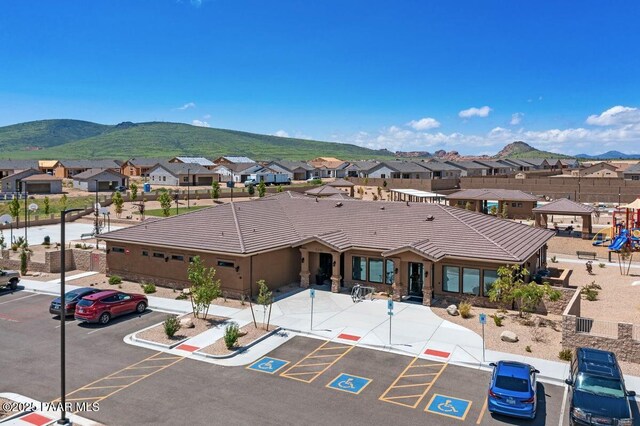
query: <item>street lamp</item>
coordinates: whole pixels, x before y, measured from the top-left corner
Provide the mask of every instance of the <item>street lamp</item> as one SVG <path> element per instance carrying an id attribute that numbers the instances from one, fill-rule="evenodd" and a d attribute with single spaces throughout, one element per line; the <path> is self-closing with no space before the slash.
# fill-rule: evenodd
<path id="1" fill-rule="evenodd" d="M 95 224 L 94 235 L 98 236 L 99 232 L 99 214 L 98 210 L 100 206 L 99 207 L 98 192 L 98 179 L 94 179 L 95 183 L 95 203 L 94 207 L 95 219 Z"/>
<path id="2" fill-rule="evenodd" d="M 63 425 L 69 425 L 70 423 L 66 416 L 65 406 L 66 402 L 65 351 L 65 321 L 66 317 L 65 296 L 66 260 L 65 222 L 67 214 L 82 211 L 82 209 L 71 209 L 61 211 L 61 227 L 60 242 L 62 248 L 60 258 L 60 328 L 61 368 L 61 416 L 57 423 Z"/>

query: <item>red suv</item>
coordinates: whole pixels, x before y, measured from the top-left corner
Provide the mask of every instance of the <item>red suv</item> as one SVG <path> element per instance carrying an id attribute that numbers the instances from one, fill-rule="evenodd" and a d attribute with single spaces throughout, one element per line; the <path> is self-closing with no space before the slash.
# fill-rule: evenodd
<path id="1" fill-rule="evenodd" d="M 106 290 L 84 297 L 77 303 L 75 311 L 75 319 L 84 322 L 96 322 L 102 324 L 107 324 L 113 318 L 122 315 L 135 312 L 140 313 L 144 312 L 148 305 L 147 297 L 140 294 L 129 294 L 118 291 L 110 290 Z"/>

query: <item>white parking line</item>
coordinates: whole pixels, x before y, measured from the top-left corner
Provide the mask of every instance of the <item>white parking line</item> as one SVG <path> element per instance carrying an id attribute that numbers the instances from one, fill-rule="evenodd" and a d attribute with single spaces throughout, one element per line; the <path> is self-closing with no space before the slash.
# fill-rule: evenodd
<path id="1" fill-rule="evenodd" d="M 569 391 L 568 386 L 564 385 L 564 394 L 560 413 L 559 426 L 563 426 L 563 425 L 565 414 L 566 405 L 568 392 Z"/>
<path id="2" fill-rule="evenodd" d="M 91 331 L 86 334 L 91 334 L 104 329 L 104 327 L 102 328 L 98 328 Z"/>
<path id="3" fill-rule="evenodd" d="M 1 305 L 17 301 L 31 297 L 38 295 L 36 294 L 31 294 L 26 296 L 25 296 L 15 299 L 2 302 L 0 302 L 0 306 Z"/>

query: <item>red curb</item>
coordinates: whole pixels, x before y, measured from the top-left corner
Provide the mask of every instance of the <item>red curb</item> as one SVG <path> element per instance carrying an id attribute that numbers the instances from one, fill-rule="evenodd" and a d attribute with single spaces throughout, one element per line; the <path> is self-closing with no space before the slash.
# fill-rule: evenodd
<path id="1" fill-rule="evenodd" d="M 347 334 L 341 334 L 337 337 L 344 340 L 357 341 L 358 341 L 362 338 L 359 336 L 358 336 Z"/>
<path id="2" fill-rule="evenodd" d="M 193 346 L 192 345 L 182 344 L 183 345 L 179 345 L 176 349 L 185 350 L 183 351 L 193 352 L 201 348 Z"/>
<path id="3" fill-rule="evenodd" d="M 24 421 L 31 424 L 38 426 L 42 426 L 48 424 L 53 421 L 50 418 L 40 415 L 36 413 L 32 413 L 20 418 L 20 420 Z"/>
<path id="4" fill-rule="evenodd" d="M 445 358 L 449 358 L 450 354 L 449 352 L 440 351 L 431 349 L 427 349 L 424 353 L 426 355 L 430 355 Z"/>

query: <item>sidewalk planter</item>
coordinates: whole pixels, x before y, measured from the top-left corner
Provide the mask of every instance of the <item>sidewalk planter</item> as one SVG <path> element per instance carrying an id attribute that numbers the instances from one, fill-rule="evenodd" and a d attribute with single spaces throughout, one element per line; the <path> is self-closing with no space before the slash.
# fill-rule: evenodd
<path id="1" fill-rule="evenodd" d="M 188 340 L 193 337 L 185 337 L 185 338 L 170 344 L 166 344 L 157 342 L 150 340 L 139 338 L 138 339 L 137 335 L 143 332 L 159 326 L 163 325 L 164 321 L 139 330 L 131 335 L 131 339 L 136 342 L 142 343 L 158 347 L 164 349 L 172 349 Z M 177 318 L 181 318 L 190 314 L 188 313 L 181 315 Z"/>
<path id="2" fill-rule="evenodd" d="M 193 353 L 207 358 L 220 359 L 224 359 L 231 358 L 243 352 L 262 341 L 283 329 L 280 327 L 278 327 L 273 330 L 255 340 L 248 344 L 228 354 L 220 355 L 214 355 L 199 351 L 194 351 Z M 214 344 L 217 340 L 211 343 Z M 221 337 L 222 340 L 225 337 Z"/>

